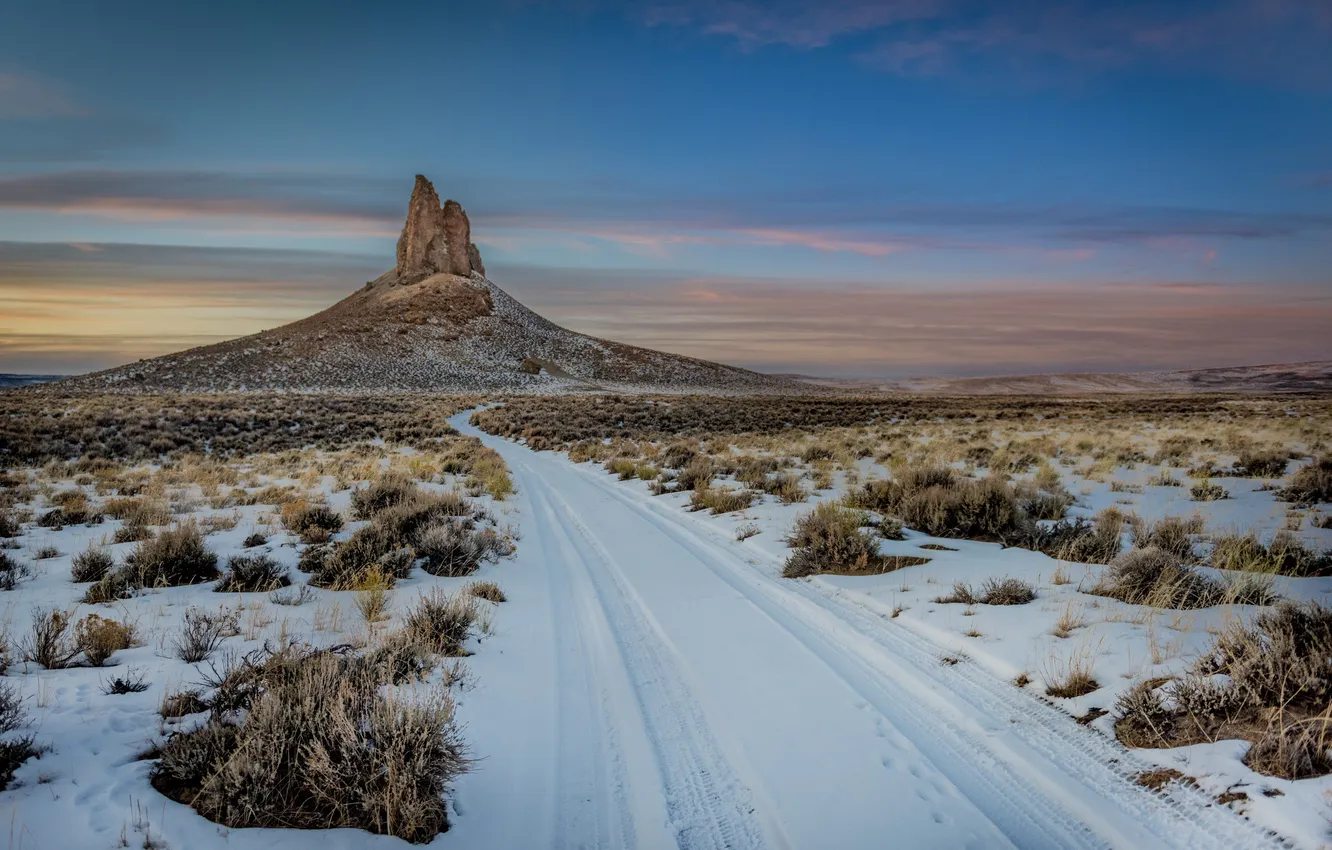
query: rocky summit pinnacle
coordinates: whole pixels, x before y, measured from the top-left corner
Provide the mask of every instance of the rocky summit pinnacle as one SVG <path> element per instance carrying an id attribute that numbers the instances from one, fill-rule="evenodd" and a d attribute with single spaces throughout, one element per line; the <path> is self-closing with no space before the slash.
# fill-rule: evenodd
<path id="1" fill-rule="evenodd" d="M 411 284 L 436 274 L 444 273 L 468 277 L 474 272 L 483 276 L 485 272 L 478 248 L 470 240 L 470 224 L 466 213 L 458 202 L 450 199 L 441 205 L 437 192 L 428 179 L 418 174 L 409 204 L 407 219 L 397 245 L 397 283 Z"/>

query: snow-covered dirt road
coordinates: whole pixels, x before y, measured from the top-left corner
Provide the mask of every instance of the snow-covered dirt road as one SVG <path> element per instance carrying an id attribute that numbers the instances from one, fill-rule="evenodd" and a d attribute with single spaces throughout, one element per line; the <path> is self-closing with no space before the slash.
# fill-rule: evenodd
<path id="1" fill-rule="evenodd" d="M 478 659 L 479 692 L 460 701 L 469 739 L 482 762 L 458 785 L 455 828 L 442 841 L 460 847 L 658 848 L 1079 847 L 1183 848 L 1276 846 L 1261 830 L 1200 793 L 1173 787 L 1169 797 L 1144 790 L 1130 778 L 1146 766 L 1117 744 L 1076 724 L 1069 716 L 966 662 L 947 664 L 940 650 L 822 583 L 780 579 L 780 564 L 659 502 L 619 487 L 600 471 L 480 433 L 461 415 L 452 424 L 501 452 L 515 475 L 524 534 L 517 563 L 505 566 L 505 586 L 512 601 L 487 659 Z"/>

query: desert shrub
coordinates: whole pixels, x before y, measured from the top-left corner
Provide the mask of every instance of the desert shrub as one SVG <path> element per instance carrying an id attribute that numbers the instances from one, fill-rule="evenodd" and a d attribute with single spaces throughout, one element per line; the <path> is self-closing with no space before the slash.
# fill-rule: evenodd
<path id="1" fill-rule="evenodd" d="M 1156 747 L 1167 746 L 1176 738 L 1181 721 L 1185 719 L 1183 713 L 1178 713 L 1166 703 L 1161 690 L 1162 680 L 1146 680 L 1137 684 L 1118 698 L 1115 707 L 1118 717 L 1115 724 L 1116 735 L 1125 745 L 1137 747 Z"/>
<path id="2" fill-rule="evenodd" d="M 14 738 L 0 739 L 0 791 L 5 790 L 13 779 L 15 771 L 28 759 L 39 756 L 42 750 L 35 745 L 35 739 L 30 734 Z M 22 705 L 22 699 L 16 688 L 6 683 L 0 682 L 0 733 L 6 734 L 21 728 L 27 724 L 27 714 Z"/>
<path id="3" fill-rule="evenodd" d="M 430 527 L 416 537 L 417 554 L 423 558 L 422 568 L 435 575 L 455 577 L 469 575 L 476 571 L 482 562 L 496 562 L 501 557 L 511 553 L 511 547 L 492 529 L 476 529 L 470 521 L 442 522 Z"/>
<path id="4" fill-rule="evenodd" d="M 297 607 L 311 601 L 315 595 L 309 585 L 301 584 L 298 589 L 276 590 L 270 593 L 269 600 L 274 604 L 292 607 Z"/>
<path id="5" fill-rule="evenodd" d="M 1193 437 L 1182 435 L 1172 435 L 1162 440 L 1152 461 L 1157 464 L 1177 464 L 1187 460 L 1198 446 L 1198 440 Z"/>
<path id="6" fill-rule="evenodd" d="M 738 482 L 754 489 L 763 489 L 768 480 L 769 475 L 776 473 L 780 470 L 781 464 L 776 457 L 760 456 L 745 456 L 737 460 L 734 475 Z"/>
<path id="7" fill-rule="evenodd" d="M 33 551 L 32 556 L 34 560 L 45 560 L 59 557 L 62 553 L 54 546 L 49 545 L 39 547 Z"/>
<path id="8" fill-rule="evenodd" d="M 609 460 L 605 463 L 605 467 L 608 473 L 618 475 L 621 480 L 627 480 L 635 478 L 637 473 L 637 465 L 634 459 L 628 458 L 614 458 Z"/>
<path id="9" fill-rule="evenodd" d="M 392 596 L 393 579 L 380 570 L 371 570 L 363 574 L 352 589 L 356 591 L 354 602 L 364 621 L 371 625 L 388 618 L 387 612 Z"/>
<path id="10" fill-rule="evenodd" d="M 35 662 L 48 669 L 61 669 L 70 666 L 82 650 L 70 633 L 71 613 L 55 608 L 35 608 L 32 613 L 31 631 L 21 640 L 19 648 L 24 661 Z"/>
<path id="11" fill-rule="evenodd" d="M 266 536 L 258 531 L 247 536 L 244 540 L 242 544 L 244 548 L 252 548 L 264 545 L 268 542 Z"/>
<path id="12" fill-rule="evenodd" d="M 284 525 L 288 530 L 306 542 L 323 542 L 343 528 L 343 518 L 325 505 L 312 505 L 302 500 L 298 500 L 281 505 L 280 515 Z"/>
<path id="13" fill-rule="evenodd" d="M 209 710 L 208 704 L 203 698 L 203 692 L 196 688 L 191 688 L 165 695 L 158 711 L 163 718 L 179 718 Z"/>
<path id="14" fill-rule="evenodd" d="M 482 447 L 477 450 L 477 455 L 471 466 L 470 473 L 471 479 L 482 490 L 498 501 L 502 501 L 514 492 L 514 487 L 506 465 L 498 453 L 487 447 Z"/>
<path id="15" fill-rule="evenodd" d="M 1085 695 L 1099 689 L 1100 685 L 1094 677 L 1089 661 L 1082 659 L 1075 659 L 1068 662 L 1059 672 L 1045 675 L 1044 681 L 1047 696 L 1058 698 L 1074 698 Z"/>
<path id="16" fill-rule="evenodd" d="M 698 455 L 696 448 L 686 443 L 675 443 L 668 446 L 661 455 L 660 464 L 664 467 L 675 469 L 682 469 L 693 461 Z"/>
<path id="17" fill-rule="evenodd" d="M 808 494 L 802 486 L 797 475 L 787 472 L 778 472 L 763 483 L 761 488 L 764 492 L 777 498 L 784 504 L 792 504 L 806 502 Z"/>
<path id="18" fill-rule="evenodd" d="M 144 541 L 153 538 L 153 532 L 147 525 L 126 522 L 114 530 L 112 539 L 114 543 L 122 543 Z"/>
<path id="19" fill-rule="evenodd" d="M 182 626 L 173 638 L 172 644 L 176 657 L 188 663 L 196 663 L 206 660 L 218 649 L 225 638 L 237 634 L 238 628 L 235 615 L 224 612 L 211 613 L 191 606 L 185 613 Z"/>
<path id="20" fill-rule="evenodd" d="M 900 517 L 906 525 L 934 536 L 1006 541 L 1018 538 L 1029 530 L 1032 522 L 1023 511 L 1017 494 L 1010 485 L 996 477 L 977 480 L 961 477 L 947 467 L 906 467 L 891 481 L 869 481 L 848 498 L 848 503 L 856 507 Z"/>
<path id="21" fill-rule="evenodd" d="M 1121 547 L 1122 518 L 1117 514 L 1104 514 L 1093 523 L 1081 517 L 1070 520 L 1063 520 L 1047 525 L 1032 524 L 1027 534 L 1017 539 L 1014 544 L 1042 552 L 1057 559 L 1079 563 L 1100 564 L 1108 563 L 1119 554 Z"/>
<path id="22" fill-rule="evenodd" d="M 17 738 L 0 741 L 0 791 L 5 790 L 13 779 L 15 771 L 26 761 L 35 757 L 40 757 L 44 749 L 35 745 L 35 738 L 31 735 L 25 735 Z"/>
<path id="23" fill-rule="evenodd" d="M 1312 505 L 1318 503 L 1332 502 L 1332 455 L 1326 455 L 1297 470 L 1286 487 L 1276 491 L 1279 499 L 1304 505 Z"/>
<path id="24" fill-rule="evenodd" d="M 721 487 L 708 487 L 703 489 L 695 489 L 691 495 L 690 510 L 696 511 L 709 510 L 712 515 L 717 515 L 747 509 L 752 505 L 756 497 L 753 492 L 746 490 L 737 490 Z"/>
<path id="25" fill-rule="evenodd" d="M 1254 706 L 1280 706 L 1321 710 L 1332 700 L 1332 610 L 1316 603 L 1283 602 L 1274 609 L 1259 612 L 1248 626 L 1236 624 L 1218 636 L 1210 652 L 1201 656 L 1195 667 L 1197 673 L 1205 675 L 1223 674 L 1229 677 L 1230 685 L 1246 704 Z"/>
<path id="26" fill-rule="evenodd" d="M 1332 553 L 1321 553 L 1306 545 L 1290 532 L 1278 531 L 1268 544 L 1263 544 L 1253 531 L 1245 535 L 1227 534 L 1215 538 L 1210 558 L 1211 565 L 1218 569 L 1307 577 L 1332 574 Z"/>
<path id="27" fill-rule="evenodd" d="M 1132 550 L 1117 557 L 1103 573 L 1100 583 L 1089 592 L 1114 598 L 1127 603 L 1177 609 L 1201 608 L 1219 604 L 1222 598 L 1219 584 L 1200 574 L 1173 554 L 1155 547 Z"/>
<path id="28" fill-rule="evenodd" d="M 169 524 L 172 517 L 169 507 L 160 501 L 144 498 L 130 498 L 119 497 L 106 500 L 102 509 L 109 516 L 121 520 L 127 525 L 156 526 Z"/>
<path id="29" fill-rule="evenodd" d="M 897 512 L 905 524 L 934 536 L 977 539 L 1004 540 L 1019 533 L 1023 526 L 1022 515 L 1011 487 L 996 477 L 979 481 L 960 479 L 950 486 L 931 486 L 912 493 L 902 501 Z"/>
<path id="30" fill-rule="evenodd" d="M 427 558 L 427 569 L 461 568 L 459 564 L 469 562 L 474 565 L 485 559 L 508 553 L 505 542 L 491 531 L 475 531 L 471 515 L 477 512 L 466 498 L 455 492 L 428 494 L 416 492 L 377 509 L 370 524 L 356 531 L 349 540 L 335 545 L 327 552 L 309 553 L 309 563 L 303 556 L 301 568 L 313 572 L 311 584 L 338 589 L 355 585 L 368 570 L 377 570 L 395 578 L 406 578 L 419 555 Z M 468 537 L 460 542 L 455 535 L 464 529 Z M 450 528 L 457 523 L 459 530 Z"/>
<path id="31" fill-rule="evenodd" d="M 981 592 L 978 599 L 981 604 L 992 605 L 1017 605 L 1026 604 L 1036 599 L 1036 592 L 1034 586 L 1029 582 L 1016 578 L 1006 577 L 1001 579 L 989 578 L 982 585 Z"/>
<path id="32" fill-rule="evenodd" d="M 453 518 L 464 518 L 479 515 L 472 503 L 464 496 L 453 491 L 434 494 L 420 494 L 412 499 L 378 512 L 373 520 L 373 524 L 383 529 L 392 536 L 400 540 L 409 542 L 412 536 L 423 529 Z"/>
<path id="33" fill-rule="evenodd" d="M 0 538 L 10 539 L 20 536 L 22 532 L 22 527 L 20 522 L 15 518 L 11 512 L 0 507 Z"/>
<path id="34" fill-rule="evenodd" d="M 0 590 L 13 590 L 23 580 L 28 577 L 30 571 L 27 565 L 9 555 L 6 551 L 0 551 Z"/>
<path id="35" fill-rule="evenodd" d="M 1283 451 L 1264 451 L 1242 450 L 1238 457 L 1236 472 L 1246 477 L 1259 478 L 1278 478 L 1285 474 L 1289 461 L 1289 455 Z"/>
<path id="36" fill-rule="evenodd" d="M 1222 486 L 1208 481 L 1204 481 L 1194 485 L 1190 488 L 1190 494 L 1193 501 L 1215 501 L 1230 498 L 1229 492 Z"/>
<path id="37" fill-rule="evenodd" d="M 287 649 L 264 660 L 246 659 L 232 675 L 244 682 L 243 697 L 230 705 L 213 704 L 209 721 L 191 731 L 176 733 L 166 742 L 152 776 L 153 785 L 169 797 L 192 806 L 203 816 L 229 827 L 356 828 L 423 843 L 448 827 L 445 794 L 452 780 L 466 770 L 467 763 L 447 693 L 438 687 L 402 699 L 383 687 L 391 681 L 388 666 L 334 653 Z"/>
<path id="38" fill-rule="evenodd" d="M 677 490 L 690 491 L 709 488 L 715 471 L 711 459 L 703 455 L 697 455 L 686 465 L 680 469 L 674 480 Z"/>
<path id="39" fill-rule="evenodd" d="M 406 577 L 416 557 L 414 550 L 399 545 L 398 539 L 382 527 L 373 523 L 358 530 L 347 540 L 331 548 L 310 548 L 301 557 L 301 568 L 311 573 L 310 584 L 337 590 L 352 588 L 368 571 L 377 570 L 395 578 Z"/>
<path id="40" fill-rule="evenodd" d="M 203 534 L 192 520 L 159 532 L 155 537 L 143 541 L 127 555 L 121 569 L 136 587 L 176 586 L 210 581 L 218 577 L 217 556 L 205 546 Z"/>
<path id="41" fill-rule="evenodd" d="M 1032 520 L 1062 520 L 1066 514 L 1068 507 L 1074 503 L 1074 497 L 1061 489 L 1057 490 L 1039 489 L 1033 486 L 1026 486 L 1017 491 L 1019 508 L 1024 515 Z"/>
<path id="42" fill-rule="evenodd" d="M 104 521 L 103 514 L 93 509 L 84 495 L 80 493 L 77 498 L 67 500 L 65 504 L 41 515 L 36 523 L 43 528 L 58 528 L 70 525 L 97 525 Z"/>
<path id="43" fill-rule="evenodd" d="M 1332 772 L 1332 761 L 1328 755 L 1329 745 L 1332 741 L 1332 731 L 1326 718 L 1318 717 L 1303 722 L 1286 724 L 1272 723 L 1244 755 L 1243 762 L 1256 772 L 1289 780 L 1312 778 Z"/>
<path id="44" fill-rule="evenodd" d="M 1332 767 L 1327 757 L 1327 706 L 1332 698 L 1332 611 L 1316 603 L 1284 603 L 1256 615 L 1248 625 L 1236 623 L 1216 637 L 1211 648 L 1198 658 L 1189 676 L 1174 680 L 1151 680 L 1139 684 L 1117 702 L 1116 736 L 1131 746 L 1175 746 L 1239 737 L 1253 742 L 1244 762 L 1256 771 L 1291 779 L 1327 774 Z"/>
<path id="45" fill-rule="evenodd" d="M 78 583 L 99 581 L 109 573 L 114 567 L 114 557 L 108 552 L 90 545 L 88 549 L 74 556 L 71 565 L 71 578 L 73 582 Z"/>
<path id="46" fill-rule="evenodd" d="M 286 567 L 267 555 L 254 555 L 252 556 L 235 556 L 229 559 L 226 572 L 214 588 L 217 592 L 269 592 L 290 584 L 290 578 Z"/>
<path id="47" fill-rule="evenodd" d="M 109 572 L 89 587 L 81 601 L 87 604 L 105 604 L 132 597 L 139 588 L 123 568 Z"/>
<path id="48" fill-rule="evenodd" d="M 27 721 L 27 714 L 23 707 L 22 697 L 16 686 L 0 680 L 0 734 L 6 734 L 22 727 Z"/>
<path id="49" fill-rule="evenodd" d="M 959 604 L 972 605 L 977 604 L 978 600 L 973 588 L 966 582 L 958 581 L 953 584 L 952 592 L 947 595 L 942 595 L 933 599 L 937 604 Z"/>
<path id="50" fill-rule="evenodd" d="M 405 631 L 412 640 L 442 655 L 454 656 L 467 654 L 463 647 L 479 615 L 476 598 L 466 595 L 449 595 L 436 590 L 419 598 L 417 605 L 407 614 Z"/>
<path id="51" fill-rule="evenodd" d="M 101 690 L 105 695 L 120 695 L 145 692 L 150 686 L 142 672 L 128 671 L 114 676 L 102 683 Z"/>
<path id="52" fill-rule="evenodd" d="M 405 503 L 413 499 L 420 493 L 414 482 L 400 473 L 388 472 L 371 481 L 364 487 L 354 490 L 351 495 L 351 506 L 354 519 L 370 519 L 379 512 L 393 506 Z"/>
<path id="53" fill-rule="evenodd" d="M 894 517 L 884 517 L 877 523 L 876 528 L 879 534 L 886 540 L 900 541 L 905 539 L 902 522 L 898 519 Z"/>
<path id="54" fill-rule="evenodd" d="M 82 651 L 89 665 L 100 667 L 104 665 L 116 651 L 127 649 L 132 645 L 134 638 L 134 630 L 132 626 L 114 620 L 103 618 L 95 614 L 90 614 L 81 619 L 75 626 L 74 644 Z"/>
<path id="55" fill-rule="evenodd" d="M 1132 542 L 1135 547 L 1142 548 L 1153 547 L 1173 555 L 1183 561 L 1194 562 L 1198 560 L 1192 535 L 1200 533 L 1203 529 L 1201 518 L 1196 517 L 1186 520 L 1179 517 L 1168 516 L 1158 521 L 1139 520 L 1132 525 Z"/>
<path id="56" fill-rule="evenodd" d="M 1036 591 L 1031 583 L 1015 578 L 1007 577 L 1000 579 L 994 577 L 985 580 L 979 594 L 968 584 L 960 581 L 955 583 L 951 594 L 936 598 L 935 602 L 944 604 L 955 603 L 970 605 L 978 604 L 993 605 L 1018 605 L 1030 603 L 1036 598 Z"/>
<path id="57" fill-rule="evenodd" d="M 861 532 L 865 517 L 862 512 L 841 507 L 831 503 L 823 503 L 798 518 L 785 542 L 796 551 L 788 558 L 782 574 L 788 578 L 797 578 L 823 572 L 875 572 L 880 558 L 876 540 Z"/>

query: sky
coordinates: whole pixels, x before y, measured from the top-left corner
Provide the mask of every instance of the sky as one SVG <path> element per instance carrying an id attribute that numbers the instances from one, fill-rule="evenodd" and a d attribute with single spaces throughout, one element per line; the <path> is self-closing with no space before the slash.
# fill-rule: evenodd
<path id="1" fill-rule="evenodd" d="M 75 374 L 254 332 L 317 312 L 390 267 L 416 173 L 465 206 L 492 280 L 549 318 L 589 334 L 769 371 L 865 377 L 1191 368 L 1332 358 L 1332 4 L 1326 0 L 1009 0 L 1000 4 L 961 0 L 490 0 L 486 2 L 230 2 L 223 4 L 85 0 L 7 0 L 0 10 L 0 372 Z"/>

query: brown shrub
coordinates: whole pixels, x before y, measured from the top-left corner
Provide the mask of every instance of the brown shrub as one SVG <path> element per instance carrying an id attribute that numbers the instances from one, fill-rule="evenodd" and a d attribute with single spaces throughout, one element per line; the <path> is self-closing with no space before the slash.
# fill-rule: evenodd
<path id="1" fill-rule="evenodd" d="M 129 648 L 134 642 L 134 628 L 127 624 L 101 617 L 96 614 L 89 614 L 82 619 L 75 625 L 75 644 L 82 650 L 89 665 L 101 667 L 117 651 Z"/>
<path id="2" fill-rule="evenodd" d="M 194 808 L 205 817 L 232 828 L 271 827 L 316 829 L 357 828 L 423 843 L 448 827 L 445 790 L 468 766 L 447 693 L 438 687 L 402 700 L 383 687 L 392 681 L 392 670 L 386 665 L 328 652 L 287 649 L 263 659 L 246 658 L 219 680 L 211 717 L 202 727 L 173 735 L 164 746 L 151 779 L 159 791 Z"/>

